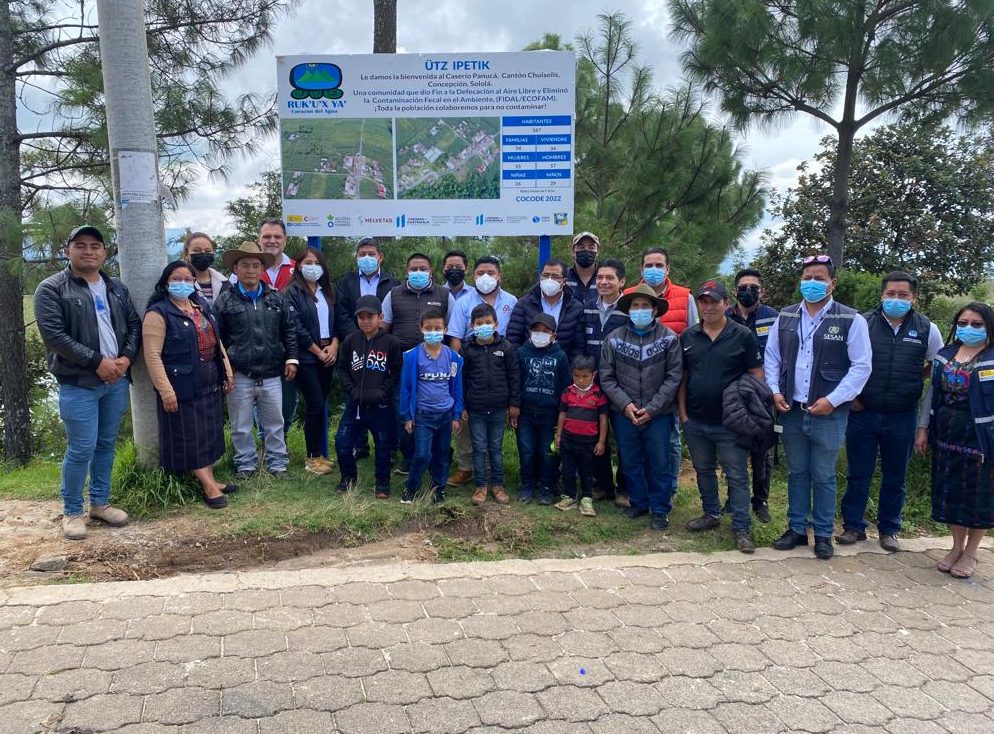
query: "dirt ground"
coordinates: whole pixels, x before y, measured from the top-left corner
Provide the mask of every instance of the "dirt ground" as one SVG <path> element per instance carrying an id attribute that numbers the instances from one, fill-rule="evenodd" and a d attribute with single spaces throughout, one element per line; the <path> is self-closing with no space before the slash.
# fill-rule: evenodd
<path id="1" fill-rule="evenodd" d="M 439 554 L 432 540 L 440 533 L 451 538 L 471 540 L 485 550 L 498 534 L 509 532 L 507 523 L 501 523 L 502 508 L 494 506 L 477 513 L 459 515 L 444 525 L 426 528 L 413 524 L 402 526 L 385 539 L 356 546 L 349 539 L 330 533 L 294 533 L 282 538 L 252 537 L 215 537 L 209 521 L 185 515 L 151 521 L 135 521 L 120 529 L 90 522 L 86 541 L 66 541 L 60 533 L 61 503 L 57 501 L 30 501 L 6 500 L 0 503 L 0 588 L 77 581 L 110 581 L 152 579 L 184 573 L 254 569 L 294 569 L 383 564 L 401 562 L 434 562 Z M 656 536 L 649 535 L 644 541 L 627 541 L 624 546 L 607 545 L 557 549 L 556 556 L 598 555 L 606 553 L 667 550 Z M 63 571 L 49 572 L 29 570 L 38 558 L 66 556 L 68 563 Z"/>

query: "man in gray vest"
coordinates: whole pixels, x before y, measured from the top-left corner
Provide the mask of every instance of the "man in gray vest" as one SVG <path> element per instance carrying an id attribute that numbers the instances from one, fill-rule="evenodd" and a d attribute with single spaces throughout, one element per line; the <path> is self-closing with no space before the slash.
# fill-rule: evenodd
<path id="1" fill-rule="evenodd" d="M 835 537 L 839 543 L 847 545 L 866 539 L 864 517 L 878 452 L 880 456 L 881 478 L 876 522 L 881 547 L 892 552 L 899 550 L 898 535 L 906 493 L 906 474 L 915 438 L 918 403 L 924 383 L 925 370 L 944 343 L 938 327 L 912 308 L 918 292 L 918 281 L 912 274 L 896 270 L 883 278 L 881 306 L 863 315 L 869 326 L 873 368 L 868 382 L 852 406 L 847 429 L 847 486 L 841 505 L 844 532 Z"/>
<path id="2" fill-rule="evenodd" d="M 385 329 L 399 339 L 402 351 L 412 349 L 423 341 L 420 321 L 422 313 L 429 309 L 439 310 L 445 315 L 446 323 L 454 307 L 454 300 L 447 288 L 434 282 L 431 259 L 422 253 L 413 253 L 408 257 L 406 280 L 389 291 L 382 303 L 382 316 Z M 400 419 L 399 401 L 400 387 L 398 382 L 395 392 L 398 421 L 398 442 L 402 460 L 397 472 L 406 476 L 414 451 L 413 436 L 405 430 Z"/>
<path id="3" fill-rule="evenodd" d="M 781 415 L 782 439 L 788 464 L 788 529 L 774 544 L 774 548 L 785 551 L 808 543 L 807 528 L 810 519 L 814 526 L 815 556 L 826 560 L 834 554 L 832 540 L 836 502 L 836 460 L 845 437 L 849 406 L 863 389 L 871 371 L 871 350 L 867 322 L 853 309 L 834 301 L 832 294 L 836 285 L 834 264 L 828 255 L 814 255 L 803 259 L 799 290 L 803 300 L 782 310 L 771 332 L 766 349 L 766 379 L 772 391 L 775 408 Z"/>

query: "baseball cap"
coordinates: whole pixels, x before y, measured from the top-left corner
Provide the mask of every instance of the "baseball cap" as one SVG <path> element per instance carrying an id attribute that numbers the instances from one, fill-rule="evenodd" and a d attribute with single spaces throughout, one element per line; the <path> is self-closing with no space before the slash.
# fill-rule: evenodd
<path id="1" fill-rule="evenodd" d="M 695 298 L 709 297 L 715 300 L 724 300 L 728 298 L 728 292 L 724 285 L 720 282 L 713 279 L 702 282 L 698 289 Z"/>
<path id="2" fill-rule="evenodd" d="M 554 332 L 556 332 L 557 325 L 556 324 L 556 320 L 549 314 L 542 312 L 535 314 L 530 323 L 529 327 L 535 326 L 537 324 L 542 324 Z"/>
<path id="3" fill-rule="evenodd" d="M 67 245 L 82 235 L 89 235 L 97 239 L 102 243 L 106 243 L 100 230 L 95 227 L 88 225 L 82 225 L 73 229 L 70 233 L 66 241 L 66 245 Z"/>
<path id="4" fill-rule="evenodd" d="M 370 295 L 366 295 L 360 297 L 356 302 L 354 314 L 357 315 L 363 313 L 382 314 L 382 308 L 380 300 L 376 296 Z"/>
<path id="5" fill-rule="evenodd" d="M 589 239 L 593 241 L 598 247 L 600 243 L 599 239 L 596 235 L 588 231 L 584 231 L 574 236 L 572 240 L 572 246 L 576 246 L 578 243 L 584 239 Z"/>

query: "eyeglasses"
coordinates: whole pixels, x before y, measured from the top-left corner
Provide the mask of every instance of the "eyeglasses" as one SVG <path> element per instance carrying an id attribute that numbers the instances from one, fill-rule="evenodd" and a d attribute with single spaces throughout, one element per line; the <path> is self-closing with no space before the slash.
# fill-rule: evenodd
<path id="1" fill-rule="evenodd" d="M 171 279 L 167 282 L 172 283 L 177 283 L 196 284 L 196 280 L 192 279 L 182 278 L 177 278 L 175 279 Z"/>
<path id="2" fill-rule="evenodd" d="M 741 293 L 748 292 L 753 292 L 758 293 L 761 287 L 757 285 L 746 285 L 736 287 L 736 291 Z"/>
<path id="3" fill-rule="evenodd" d="M 955 325 L 960 328 L 965 328 L 969 327 L 978 328 L 985 328 L 986 326 L 985 322 L 981 321 L 972 321 L 958 320 Z"/>
<path id="4" fill-rule="evenodd" d="M 818 255 L 813 255 L 805 257 L 801 262 L 805 266 L 815 263 L 820 264 L 832 264 L 832 260 L 829 255 L 822 254 Z"/>

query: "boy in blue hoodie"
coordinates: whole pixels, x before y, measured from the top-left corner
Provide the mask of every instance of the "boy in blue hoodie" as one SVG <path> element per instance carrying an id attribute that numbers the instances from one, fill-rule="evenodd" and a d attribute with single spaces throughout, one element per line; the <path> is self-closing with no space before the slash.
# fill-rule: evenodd
<path id="1" fill-rule="evenodd" d="M 452 434 L 459 430 L 463 410 L 462 359 L 458 353 L 442 343 L 446 327 L 444 314 L 439 309 L 429 308 L 421 314 L 420 325 L 424 341 L 420 344 L 404 353 L 401 377 L 400 412 L 405 430 L 414 437 L 414 454 L 401 503 L 409 504 L 413 502 L 420 487 L 424 470 L 428 467 L 435 504 L 443 502 L 450 461 L 449 448 Z"/>
<path id="2" fill-rule="evenodd" d="M 517 351 L 521 374 L 521 407 L 519 419 L 511 425 L 516 428 L 520 465 L 520 484 L 519 501 L 526 504 L 533 499 L 538 485 L 540 505 L 553 505 L 554 498 L 555 471 L 551 448 L 554 438 L 558 418 L 560 395 L 572 381 L 567 355 L 556 341 L 556 320 L 550 315 L 542 312 L 534 315 L 529 326 L 529 338 Z"/>

